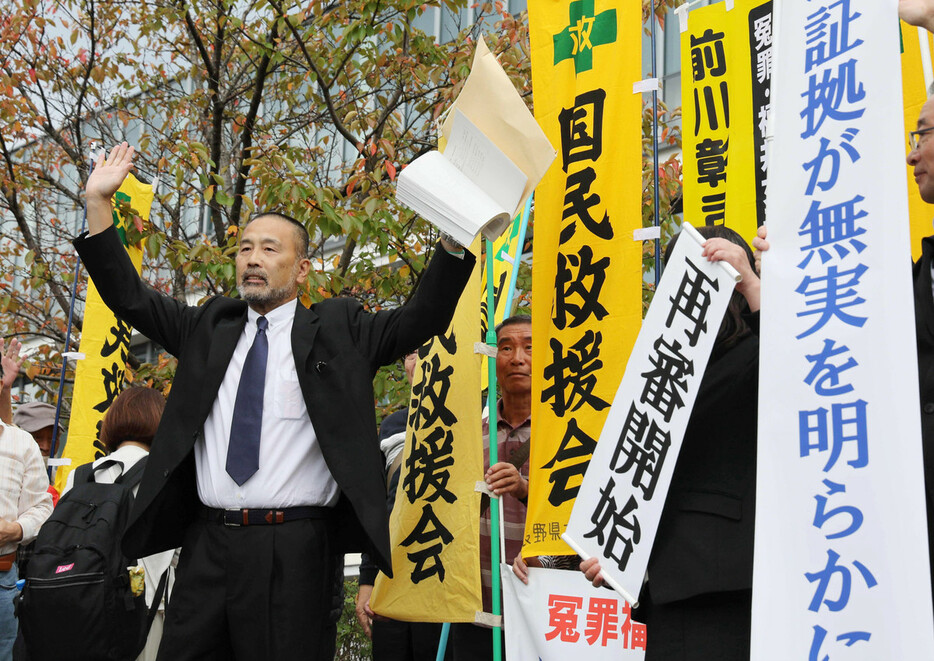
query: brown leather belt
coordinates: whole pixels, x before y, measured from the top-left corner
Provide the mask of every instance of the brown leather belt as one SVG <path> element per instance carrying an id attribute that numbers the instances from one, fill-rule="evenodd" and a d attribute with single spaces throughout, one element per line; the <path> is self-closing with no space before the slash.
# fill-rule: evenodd
<path id="1" fill-rule="evenodd" d="M 219 509 L 202 506 L 200 512 L 201 518 L 207 521 L 234 527 L 258 525 L 274 525 L 302 519 L 328 519 L 333 515 L 334 509 L 330 507 L 312 506 L 304 506 L 276 509 Z"/>
<path id="2" fill-rule="evenodd" d="M 15 551 L 4 555 L 0 555 L 0 571 L 9 571 L 12 567 L 16 559 L 16 553 Z"/>

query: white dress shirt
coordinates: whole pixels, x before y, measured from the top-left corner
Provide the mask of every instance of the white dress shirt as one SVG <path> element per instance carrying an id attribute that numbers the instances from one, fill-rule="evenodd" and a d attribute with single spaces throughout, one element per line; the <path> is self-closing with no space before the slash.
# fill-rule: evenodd
<path id="1" fill-rule="evenodd" d="M 0 421 L 0 517 L 7 521 L 19 523 L 24 533 L 21 542 L 0 546 L 0 556 L 15 551 L 19 544 L 26 544 L 35 539 L 41 526 L 52 512 L 52 498 L 48 491 L 49 482 L 42 457 L 37 444 L 28 432 Z"/>
<path id="2" fill-rule="evenodd" d="M 256 335 L 258 312 L 248 309 L 248 319 L 229 364 L 210 413 L 204 425 L 204 433 L 195 443 L 198 493 L 202 503 L 212 508 L 280 508 L 311 505 L 330 506 L 336 503 L 340 491 L 328 469 L 307 411 L 298 379 L 291 343 L 291 334 L 297 303 L 297 298 L 266 313 L 268 346 L 258 470 L 241 487 L 225 472 L 232 416 L 244 361 Z"/>

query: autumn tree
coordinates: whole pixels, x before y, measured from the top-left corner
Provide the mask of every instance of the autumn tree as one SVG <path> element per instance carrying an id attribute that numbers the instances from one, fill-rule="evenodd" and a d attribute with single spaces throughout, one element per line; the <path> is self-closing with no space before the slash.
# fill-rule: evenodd
<path id="1" fill-rule="evenodd" d="M 455 98 L 468 72 L 475 39 L 481 32 L 531 108 L 532 102 L 527 17 L 504 12 L 499 4 L 483 3 L 472 6 L 474 25 L 466 24 L 467 0 L 353 0 L 341 2 L 278 0 L 146 0 L 128 4 L 94 0 L 25 0 L 0 20 L 0 222 L 0 331 L 40 343 L 29 374 L 50 391 L 64 349 L 75 258 L 69 242 L 81 229 L 90 147 L 128 141 L 139 148 L 138 176 L 159 182 L 150 224 L 138 230 L 147 252 L 144 277 L 170 295 L 193 298 L 236 293 L 232 255 L 241 223 L 257 209 L 277 208 L 305 220 L 313 239 L 312 254 L 316 267 L 303 294 L 306 302 L 340 294 L 355 296 L 371 309 L 400 304 L 417 283 L 434 241 L 434 229 L 394 202 L 393 181 L 400 168 L 436 144 L 435 122 Z M 376 392 L 388 402 L 399 402 L 404 388 L 400 370 L 391 368 L 377 379 Z M 678 187 L 677 159 L 661 164 L 662 217 Z M 137 376 L 166 384 L 174 361 L 164 358 L 137 371 Z M 644 14 L 663 20 L 674 0 L 644 0 Z M 644 150 L 644 202 L 652 201 L 651 150 Z M 673 123 L 661 137 L 677 147 L 679 136 Z M 436 17 L 446 26 L 440 41 L 431 35 Z M 81 305 L 74 314 L 74 330 L 82 329 Z M 661 108 L 662 127 L 677 116 Z M 652 124 L 648 108 L 643 131 Z"/>
<path id="2" fill-rule="evenodd" d="M 314 239 L 312 253 L 318 267 L 303 295 L 308 301 L 343 293 L 358 297 L 370 309 L 399 304 L 417 282 L 434 239 L 431 227 L 394 203 L 391 183 L 401 166 L 435 145 L 434 121 L 455 96 L 468 71 L 476 30 L 465 26 L 440 43 L 422 29 L 434 22 L 426 13 L 441 12 L 448 24 L 465 13 L 465 1 L 451 0 L 425 4 L 409 0 L 299 3 L 288 0 L 263 0 L 256 2 L 156 0 L 129 5 L 91 0 L 32 0 L 2 21 L 0 83 L 7 93 L 0 103 L 0 202 L 6 221 L 0 230 L 5 279 L 0 285 L 4 330 L 48 341 L 34 367 L 49 375 L 63 347 L 74 261 L 69 241 L 80 229 L 90 141 L 110 145 L 125 139 L 139 148 L 138 174 L 161 182 L 149 224 L 138 233 L 148 252 L 146 279 L 176 297 L 236 293 L 232 256 L 240 223 L 256 209 L 277 208 L 305 220 Z M 488 28 L 488 43 L 521 90 L 529 95 L 527 24 L 490 3 L 474 8 L 477 25 Z M 170 361 L 142 370 L 147 379 L 171 375 Z M 74 328 L 81 329 L 80 306 Z"/>

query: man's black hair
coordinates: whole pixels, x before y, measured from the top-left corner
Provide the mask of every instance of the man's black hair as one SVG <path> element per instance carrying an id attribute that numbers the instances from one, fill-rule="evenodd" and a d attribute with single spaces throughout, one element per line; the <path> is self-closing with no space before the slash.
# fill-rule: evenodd
<path id="1" fill-rule="evenodd" d="M 306 226 L 302 222 L 291 216 L 282 212 L 274 210 L 268 210 L 255 213 L 248 219 L 244 226 L 244 229 L 255 220 L 261 217 L 271 216 L 276 217 L 288 222 L 293 225 L 296 231 L 297 244 L 299 248 L 299 254 L 300 258 L 308 258 L 310 239 Z"/>
<path id="2" fill-rule="evenodd" d="M 500 332 L 503 328 L 514 325 L 524 324 L 531 325 L 531 317 L 528 315 L 519 314 L 507 318 L 495 327 L 495 333 L 498 341 Z"/>

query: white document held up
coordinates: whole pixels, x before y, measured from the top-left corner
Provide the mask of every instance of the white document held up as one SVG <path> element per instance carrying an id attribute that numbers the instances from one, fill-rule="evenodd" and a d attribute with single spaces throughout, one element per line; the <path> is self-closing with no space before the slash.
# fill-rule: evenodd
<path id="1" fill-rule="evenodd" d="M 481 231 L 487 239 L 494 240 L 508 227 L 527 181 L 527 176 L 497 146 L 460 112 L 455 110 L 454 124 L 445 152 L 432 151 L 419 157 L 405 168 L 399 175 L 396 194 L 399 202 L 410 208 L 444 232 L 448 233 L 464 246 L 469 245 Z"/>

